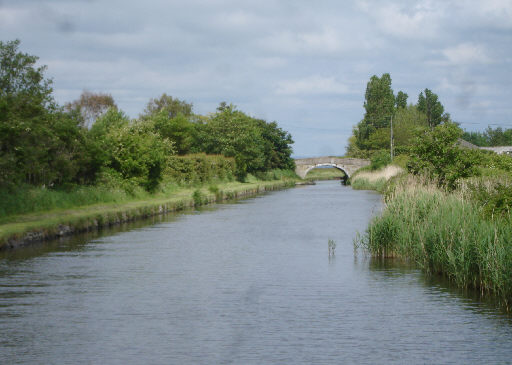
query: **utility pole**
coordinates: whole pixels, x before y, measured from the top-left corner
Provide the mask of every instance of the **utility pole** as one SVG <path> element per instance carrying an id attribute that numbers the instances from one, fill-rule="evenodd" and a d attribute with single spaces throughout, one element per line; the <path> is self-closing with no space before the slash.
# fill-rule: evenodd
<path id="1" fill-rule="evenodd" d="M 393 160 L 393 126 L 393 115 L 391 115 L 390 130 L 390 149 L 391 163 Z"/>

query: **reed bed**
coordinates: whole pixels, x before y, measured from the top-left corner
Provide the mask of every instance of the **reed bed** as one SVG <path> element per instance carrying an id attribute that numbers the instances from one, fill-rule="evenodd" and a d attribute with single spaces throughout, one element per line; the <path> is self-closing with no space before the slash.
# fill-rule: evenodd
<path id="1" fill-rule="evenodd" d="M 386 189 L 387 183 L 390 179 L 404 172 L 403 168 L 393 165 L 388 165 L 382 169 L 374 171 L 367 171 L 363 170 L 353 175 L 350 180 L 350 183 L 353 189 L 358 190 L 374 190 L 382 193 Z"/>
<path id="2" fill-rule="evenodd" d="M 469 199 L 468 194 L 460 190 L 454 193 L 445 192 L 432 183 L 424 180 L 408 176 L 401 179 L 390 188 L 386 195 L 386 207 L 383 213 L 371 221 L 365 236 L 361 239 L 360 244 L 374 256 L 387 257 L 400 257 L 414 261 L 429 273 L 445 275 L 463 288 L 478 288 L 483 294 L 492 293 L 503 300 L 507 307 L 512 303 L 512 228 L 510 217 L 498 217 L 490 219 L 483 214 L 481 205 L 476 201 Z"/>

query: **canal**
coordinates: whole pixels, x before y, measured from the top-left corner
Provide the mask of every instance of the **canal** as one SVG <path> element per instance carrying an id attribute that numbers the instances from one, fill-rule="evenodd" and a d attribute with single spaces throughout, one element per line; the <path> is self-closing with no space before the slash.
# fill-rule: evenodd
<path id="1" fill-rule="evenodd" d="M 332 181 L 276 192 L 234 203 L 218 205 L 194 212 L 156 219 L 153 223 L 139 223 L 99 235 L 78 237 L 51 244 L 0 254 L 0 364 L 375 364 L 397 363 L 494 364 L 512 363 L 512 318 L 495 305 L 459 291 L 443 281 L 426 277 L 418 269 L 389 261 L 376 261 L 354 251 L 353 241 L 358 232 L 363 232 L 370 218 L 381 209 L 381 197 L 371 192 L 355 191 Z M 328 256 L 328 239 L 336 241 L 335 257 Z"/>

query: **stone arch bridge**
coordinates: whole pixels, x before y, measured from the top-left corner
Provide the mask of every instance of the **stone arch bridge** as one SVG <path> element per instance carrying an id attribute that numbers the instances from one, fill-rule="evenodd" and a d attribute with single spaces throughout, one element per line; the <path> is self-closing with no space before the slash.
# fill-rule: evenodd
<path id="1" fill-rule="evenodd" d="M 299 159 L 295 159 L 296 168 L 295 171 L 299 177 L 304 178 L 311 169 L 322 166 L 330 166 L 338 169 L 343 171 L 348 178 L 357 170 L 362 167 L 366 166 L 370 164 L 370 160 L 354 158 L 345 158 L 333 157 L 327 156 L 329 157 L 322 157 Z"/>

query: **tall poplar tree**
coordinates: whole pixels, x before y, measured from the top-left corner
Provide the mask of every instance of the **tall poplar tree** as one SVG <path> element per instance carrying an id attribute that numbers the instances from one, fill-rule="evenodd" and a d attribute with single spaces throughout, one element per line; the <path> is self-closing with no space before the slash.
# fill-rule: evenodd
<path id="1" fill-rule="evenodd" d="M 388 128 L 390 124 L 390 118 L 394 111 L 395 99 L 391 85 L 391 78 L 389 73 L 385 73 L 380 77 L 373 75 L 367 85 L 364 104 L 365 112 L 364 119 L 358 125 L 355 131 L 357 145 L 361 149 L 369 149 L 368 143 L 371 135 L 375 133 L 379 129 Z"/>
<path id="2" fill-rule="evenodd" d="M 419 94 L 418 101 L 418 110 L 422 112 L 427 116 L 427 120 L 428 124 L 431 129 L 440 124 L 443 120 L 444 107 L 438 99 L 437 95 L 427 88 Z"/>

